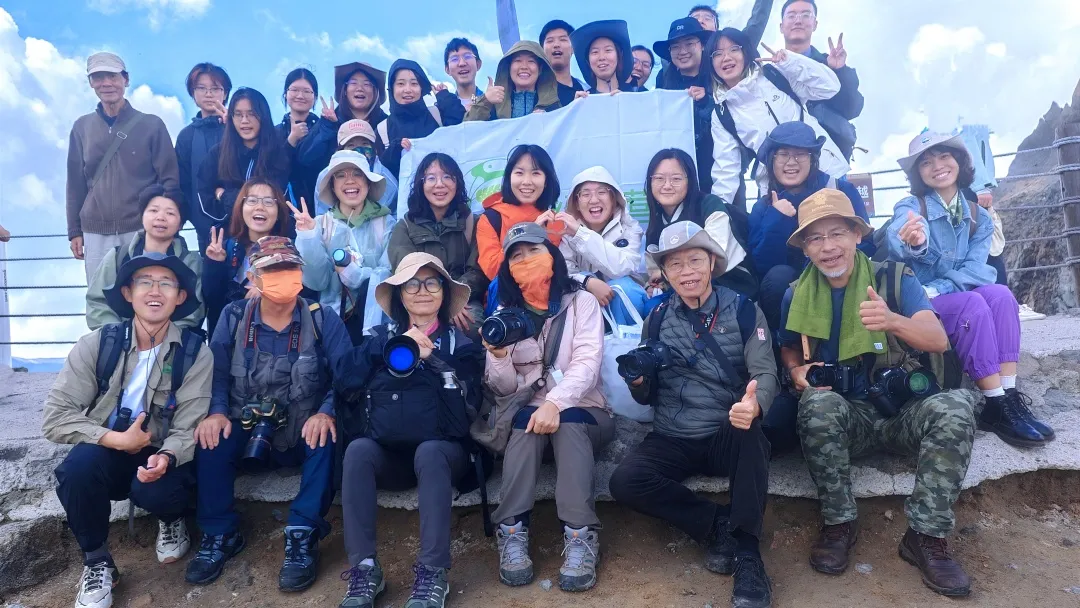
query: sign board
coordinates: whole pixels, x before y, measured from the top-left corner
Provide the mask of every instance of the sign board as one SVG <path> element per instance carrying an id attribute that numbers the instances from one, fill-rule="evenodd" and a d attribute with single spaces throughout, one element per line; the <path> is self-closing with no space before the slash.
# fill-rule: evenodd
<path id="1" fill-rule="evenodd" d="M 846 176 L 848 181 L 856 187 L 865 204 L 868 215 L 872 218 L 875 214 L 875 208 L 873 186 L 873 176 L 868 173 L 851 173 Z"/>

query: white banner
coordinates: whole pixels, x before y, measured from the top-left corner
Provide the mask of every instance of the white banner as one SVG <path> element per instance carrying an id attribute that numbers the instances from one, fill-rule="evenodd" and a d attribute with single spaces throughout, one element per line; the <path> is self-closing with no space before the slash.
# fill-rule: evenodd
<path id="1" fill-rule="evenodd" d="M 441 152 L 453 157 L 461 167 L 474 212 L 481 212 L 483 202 L 500 191 L 507 157 L 513 147 L 520 144 L 539 144 L 553 159 L 562 189 L 560 208 L 567 197 L 572 179 L 584 169 L 599 165 L 610 171 L 623 189 L 633 215 L 641 221 L 648 218 L 644 189 L 648 165 L 655 153 L 664 148 L 680 148 L 695 157 L 692 100 L 684 91 L 651 91 L 643 93 L 622 93 L 615 95 L 593 95 L 554 112 L 532 114 L 523 118 L 467 123 L 437 129 L 431 136 L 413 141 L 411 150 L 403 155 L 400 168 L 398 212 L 405 211 L 415 168 L 428 153 Z"/>

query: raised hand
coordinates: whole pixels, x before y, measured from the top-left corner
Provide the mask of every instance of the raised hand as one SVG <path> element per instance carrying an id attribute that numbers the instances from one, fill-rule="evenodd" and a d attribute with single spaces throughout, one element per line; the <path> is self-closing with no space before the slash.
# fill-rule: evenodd
<path id="1" fill-rule="evenodd" d="M 226 251 L 224 247 L 224 228 L 217 228 L 211 227 L 210 232 L 210 242 L 206 249 L 205 256 L 209 259 L 218 262 L 224 262 L 226 259 Z"/>
<path id="2" fill-rule="evenodd" d="M 827 63 L 833 70 L 838 70 L 846 66 L 847 52 L 843 44 L 843 33 L 841 33 L 838 38 L 837 42 L 834 46 L 832 37 L 827 38 L 830 50 L 827 59 Z"/>
<path id="3" fill-rule="evenodd" d="M 213 115 L 217 115 L 219 122 L 224 123 L 227 115 L 227 109 L 225 105 L 221 102 L 217 101 L 213 101 L 213 111 L 207 116 Z"/>
<path id="4" fill-rule="evenodd" d="M 585 91 L 576 91 L 575 94 L 574 100 L 581 99 L 587 99 L 589 96 L 589 92 Z"/>
<path id="5" fill-rule="evenodd" d="M 436 83 L 432 86 L 432 95 L 436 95 L 441 92 L 449 90 L 446 84 L 440 82 Z"/>
<path id="6" fill-rule="evenodd" d="M 295 147 L 299 141 L 307 135 L 309 130 L 306 122 L 293 122 L 291 128 L 288 138 L 288 142 L 291 146 Z"/>
<path id="7" fill-rule="evenodd" d="M 555 219 L 564 222 L 565 226 L 564 234 L 572 236 L 576 235 L 581 226 L 580 221 L 567 212 L 560 212 L 555 215 Z"/>
<path id="8" fill-rule="evenodd" d="M 314 218 L 309 214 L 304 197 L 300 197 L 300 203 L 301 207 L 299 211 L 290 201 L 285 201 L 287 206 L 291 211 L 294 216 L 296 231 L 306 231 L 315 229 L 316 224 Z"/>
<path id="9" fill-rule="evenodd" d="M 687 90 L 690 97 L 697 101 L 701 100 L 706 96 L 706 91 L 704 87 L 696 86 L 690 86 Z"/>
<path id="10" fill-rule="evenodd" d="M 410 138 L 402 138 L 401 142 L 401 146 L 404 152 L 410 151 L 412 146 Z"/>
<path id="11" fill-rule="evenodd" d="M 422 330 L 417 327 L 413 327 L 403 334 L 413 339 L 419 348 L 419 355 L 421 360 L 425 360 L 431 355 L 435 348 L 433 343 L 428 335 Z"/>
<path id="12" fill-rule="evenodd" d="M 452 320 L 452 323 L 459 329 L 464 332 L 468 332 L 474 322 L 474 318 L 467 308 L 463 308 Z"/>
<path id="13" fill-rule="evenodd" d="M 772 206 L 778 211 L 788 217 L 795 217 L 797 213 L 796 209 L 788 199 L 778 199 L 778 195 L 775 190 L 771 193 L 772 197 Z"/>
<path id="14" fill-rule="evenodd" d="M 756 392 L 758 384 L 756 380 L 751 380 L 748 384 L 743 398 L 738 402 L 732 405 L 729 411 L 729 420 L 735 428 L 743 430 L 749 430 L 753 422 L 762 411 L 757 401 Z"/>
<path id="15" fill-rule="evenodd" d="M 546 228 L 549 222 L 555 220 L 555 212 L 550 209 L 540 214 L 535 220 L 534 219 L 535 223 Z"/>
<path id="16" fill-rule="evenodd" d="M 897 315 L 888 308 L 887 304 L 876 292 L 871 285 L 867 287 L 868 300 L 861 303 L 859 312 L 861 321 L 866 329 L 872 331 L 888 332 L 892 330 L 894 321 Z"/>
<path id="17" fill-rule="evenodd" d="M 337 122 L 338 118 L 336 114 L 333 109 L 326 102 L 321 94 L 319 98 L 321 103 L 321 112 L 320 114 L 322 118 L 332 122 Z"/>
<path id="18" fill-rule="evenodd" d="M 908 212 L 907 220 L 898 233 L 900 240 L 911 247 L 920 247 L 927 242 L 924 220 L 912 210 Z"/>
<path id="19" fill-rule="evenodd" d="M 503 102 L 505 99 L 506 92 L 505 87 L 495 85 L 492 77 L 489 76 L 487 89 L 485 91 L 484 98 L 493 105 L 497 105 Z"/>
<path id="20" fill-rule="evenodd" d="M 774 51 L 763 42 L 759 45 L 766 50 L 770 55 L 770 57 L 761 57 L 756 60 L 760 63 L 768 62 L 776 64 L 783 63 L 787 60 L 787 53 L 786 49 L 781 49 L 778 51 Z"/>

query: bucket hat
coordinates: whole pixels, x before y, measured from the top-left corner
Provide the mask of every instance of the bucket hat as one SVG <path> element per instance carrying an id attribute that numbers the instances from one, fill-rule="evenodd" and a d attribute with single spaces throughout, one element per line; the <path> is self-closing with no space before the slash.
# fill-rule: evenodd
<path id="1" fill-rule="evenodd" d="M 625 86 L 632 73 L 633 65 L 632 46 L 629 35 L 627 22 L 622 20 L 604 20 L 588 23 L 575 30 L 571 36 L 571 41 L 575 56 L 581 73 L 590 87 L 595 88 L 596 84 L 596 79 L 589 62 L 589 48 L 595 40 L 602 37 L 611 39 L 619 50 L 621 67 L 615 75 L 621 88 Z"/>
<path id="2" fill-rule="evenodd" d="M 373 83 L 374 91 L 378 96 L 373 108 L 381 106 L 386 102 L 386 73 L 366 63 L 360 62 L 353 62 L 335 67 L 335 87 L 334 91 L 335 99 L 339 104 L 344 103 L 344 99 L 339 98 L 349 77 L 359 71 L 364 73 Z"/>
<path id="3" fill-rule="evenodd" d="M 961 136 L 927 131 L 916 136 L 909 144 L 909 155 L 898 160 L 898 163 L 906 173 L 910 173 L 923 153 L 932 148 L 938 146 L 948 147 L 961 151 L 967 156 L 967 151 Z"/>
<path id="4" fill-rule="evenodd" d="M 332 188 L 332 182 L 333 174 L 340 168 L 346 166 L 355 167 L 363 172 L 369 183 L 368 199 L 375 201 L 381 200 L 386 190 L 386 182 L 383 176 L 371 170 L 367 160 L 362 154 L 351 150 L 341 150 L 333 154 L 329 164 L 318 183 L 316 190 L 321 201 L 337 201 L 337 197 Z"/>
<path id="5" fill-rule="evenodd" d="M 200 304 L 196 291 L 196 277 L 193 271 L 185 265 L 181 259 L 174 255 L 168 255 L 157 252 L 146 252 L 141 255 L 131 258 L 118 268 L 116 280 L 113 285 L 104 291 L 105 298 L 110 307 L 121 319 L 132 319 L 135 315 L 132 304 L 124 298 L 121 288 L 129 285 L 134 274 L 139 270 L 149 267 L 163 267 L 171 270 L 177 279 L 180 289 L 186 292 L 187 296 L 186 300 L 177 306 L 170 318 L 173 322 L 186 318 L 197 310 Z"/>
<path id="6" fill-rule="evenodd" d="M 676 40 L 687 37 L 695 37 L 699 39 L 704 47 L 712 33 L 703 29 L 698 21 L 692 17 L 685 17 L 673 21 L 669 29 L 668 38 L 665 40 L 658 41 L 653 44 L 653 49 L 656 54 L 666 61 L 671 62 L 670 44 Z"/>
<path id="7" fill-rule="evenodd" d="M 855 213 L 851 201 L 846 194 L 836 189 L 824 188 L 805 199 L 798 207 L 798 228 L 787 241 L 788 245 L 794 247 L 802 247 L 802 234 L 810 225 L 819 220 L 833 217 L 846 219 L 854 222 L 864 238 L 875 230 L 862 218 Z"/>
<path id="8" fill-rule="evenodd" d="M 451 318 L 460 313 L 468 303 L 471 291 L 467 285 L 453 280 L 439 258 L 427 253 L 419 252 L 407 254 L 399 263 L 395 273 L 384 280 L 376 287 L 375 294 L 376 302 L 387 315 L 392 315 L 391 306 L 393 291 L 414 277 L 419 270 L 424 267 L 430 267 L 441 275 L 444 280 L 444 294 L 449 291 L 450 303 L 448 313 Z"/>
<path id="9" fill-rule="evenodd" d="M 657 267 L 662 268 L 664 259 L 671 254 L 685 249 L 696 248 L 704 249 L 718 258 L 713 271 L 713 279 L 723 275 L 727 268 L 727 259 L 723 250 L 705 230 L 693 222 L 688 221 L 674 222 L 662 230 L 657 244 L 648 246 L 646 252 L 649 257 Z"/>

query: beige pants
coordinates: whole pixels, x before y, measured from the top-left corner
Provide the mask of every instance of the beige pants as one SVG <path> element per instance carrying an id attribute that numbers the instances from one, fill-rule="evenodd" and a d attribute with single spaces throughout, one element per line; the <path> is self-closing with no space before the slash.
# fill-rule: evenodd
<path id="1" fill-rule="evenodd" d="M 84 233 L 83 237 L 84 245 L 84 256 L 86 279 L 89 286 L 105 256 L 117 247 L 126 247 L 134 237 L 137 232 L 129 232 L 120 234 L 108 235 L 89 233 Z"/>

